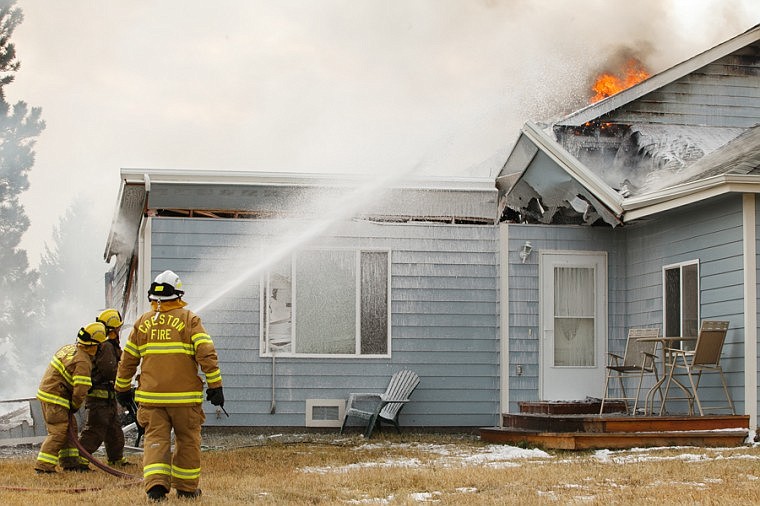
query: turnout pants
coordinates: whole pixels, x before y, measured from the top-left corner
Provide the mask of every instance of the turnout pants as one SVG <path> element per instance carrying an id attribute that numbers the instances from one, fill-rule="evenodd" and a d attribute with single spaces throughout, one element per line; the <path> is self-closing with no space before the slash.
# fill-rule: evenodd
<path id="1" fill-rule="evenodd" d="M 144 453 L 143 462 L 144 486 L 146 491 L 156 485 L 163 485 L 168 491 L 172 488 L 193 493 L 198 487 L 201 469 L 201 426 L 205 420 L 205 415 L 200 405 L 163 407 L 140 404 L 137 415 L 139 423 L 144 427 Z M 175 445 L 173 453 L 171 447 L 171 432 L 173 428 L 175 437 Z"/>
<path id="2" fill-rule="evenodd" d="M 79 451 L 69 440 L 68 434 L 69 418 L 69 409 L 57 404 L 40 401 L 42 411 L 48 434 L 41 447 L 36 460 L 35 468 L 44 471 L 54 471 L 59 463 L 64 469 L 79 467 Z M 77 421 L 74 417 L 72 421 L 75 434 L 77 429 Z"/>
<path id="3" fill-rule="evenodd" d="M 79 437 L 83 448 L 91 454 L 99 448 L 101 443 L 105 444 L 107 458 L 109 462 L 114 462 L 122 459 L 125 442 L 124 434 L 121 425 L 118 405 L 115 399 L 102 399 L 88 397 L 85 404 L 86 412 L 86 419 L 85 426 Z"/>

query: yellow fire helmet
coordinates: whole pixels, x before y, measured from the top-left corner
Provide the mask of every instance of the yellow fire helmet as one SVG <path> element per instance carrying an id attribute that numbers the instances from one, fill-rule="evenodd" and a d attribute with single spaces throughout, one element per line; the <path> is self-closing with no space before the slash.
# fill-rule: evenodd
<path id="1" fill-rule="evenodd" d="M 77 336 L 77 343 L 88 346 L 98 345 L 106 341 L 107 337 L 105 325 L 100 322 L 93 322 L 80 329 Z"/>
<path id="2" fill-rule="evenodd" d="M 102 311 L 96 319 L 96 322 L 100 322 L 105 326 L 107 331 L 121 327 L 123 324 L 123 319 L 120 313 L 117 309 L 110 308 Z"/>

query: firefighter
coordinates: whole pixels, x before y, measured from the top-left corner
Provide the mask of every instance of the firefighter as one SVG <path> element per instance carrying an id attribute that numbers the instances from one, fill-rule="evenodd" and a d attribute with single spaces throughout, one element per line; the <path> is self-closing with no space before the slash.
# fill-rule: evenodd
<path id="1" fill-rule="evenodd" d="M 92 385 L 91 378 L 92 362 L 100 344 L 106 340 L 105 326 L 98 321 L 87 325 L 79 330 L 76 343 L 63 346 L 54 355 L 41 381 L 37 394 L 40 403 L 48 434 L 41 447 L 36 460 L 35 469 L 38 474 L 56 472 L 56 466 L 60 464 L 64 471 L 89 471 L 89 466 L 80 463 L 78 450 L 68 441 L 69 413 L 75 413 L 82 405 L 89 389 Z M 76 433 L 76 419 L 72 418 L 74 433 Z"/>
<path id="2" fill-rule="evenodd" d="M 163 501 L 173 486 L 179 498 L 196 498 L 202 494 L 198 487 L 201 470 L 201 425 L 206 420 L 201 405 L 203 398 L 203 383 L 198 374 L 198 367 L 204 373 L 207 386 L 207 398 L 214 406 L 224 406 L 221 374 L 213 342 L 203 327 L 200 317 L 185 308 L 181 281 L 175 273 L 167 270 L 157 276 L 147 292 L 153 310 L 138 317 L 125 345 L 119 366 L 115 386 L 118 401 L 129 402 L 133 394 L 138 406 L 137 420 L 145 430 L 143 466 L 144 485 L 149 501 Z M 140 371 L 136 389 L 132 392 L 132 379 L 139 365 Z M 173 429 L 175 440 L 174 451 L 171 455 L 171 433 Z"/>
<path id="3" fill-rule="evenodd" d="M 104 442 L 108 464 L 112 466 L 124 466 L 130 464 L 123 455 L 125 440 L 121 424 L 120 408 L 115 398 L 114 384 L 118 365 L 121 355 L 119 336 L 123 322 L 122 316 L 118 310 L 111 308 L 101 311 L 96 320 L 105 326 L 107 339 L 99 348 L 93 360 L 92 385 L 85 402 L 86 418 L 85 426 L 79 437 L 82 447 L 92 455 Z M 86 465 L 90 462 L 82 456 L 82 463 Z"/>

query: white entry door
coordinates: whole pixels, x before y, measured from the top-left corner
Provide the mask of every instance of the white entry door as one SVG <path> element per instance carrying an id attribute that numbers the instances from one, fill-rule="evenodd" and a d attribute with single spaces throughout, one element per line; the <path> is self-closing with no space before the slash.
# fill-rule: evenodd
<path id="1" fill-rule="evenodd" d="M 607 255 L 603 252 L 551 251 L 539 251 L 541 365 L 539 394 L 542 400 L 582 400 L 588 396 L 599 398 L 603 396 L 606 361 L 607 337 Z"/>

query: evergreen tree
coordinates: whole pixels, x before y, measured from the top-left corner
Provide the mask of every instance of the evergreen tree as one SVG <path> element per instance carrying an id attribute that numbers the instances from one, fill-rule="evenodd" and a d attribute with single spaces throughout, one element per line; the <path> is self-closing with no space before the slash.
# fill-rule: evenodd
<path id="1" fill-rule="evenodd" d="M 23 100 L 11 105 L 6 99 L 6 86 L 12 84 L 20 65 L 11 37 L 15 29 L 23 21 L 23 12 L 15 6 L 16 0 L 0 0 L 0 336 L 4 340 L 0 349 L 0 368 L 4 373 L 4 381 L 0 395 L 7 398 L 30 393 L 16 390 L 20 385 L 26 387 L 31 378 L 20 378 L 18 371 L 22 369 L 16 361 L 24 361 L 39 354 L 39 350 L 35 350 L 35 337 L 40 334 L 33 317 L 38 314 L 35 299 L 37 275 L 29 266 L 26 251 L 19 247 L 22 236 L 29 227 L 29 220 L 18 198 L 29 186 L 28 174 L 34 162 L 34 146 L 37 138 L 45 127 L 40 108 L 30 108 Z M 36 391 L 36 378 L 34 378 L 32 392 Z"/>
<path id="2" fill-rule="evenodd" d="M 45 316 L 44 321 L 40 326 L 41 333 L 39 349 L 49 351 L 42 358 L 41 366 L 46 366 L 50 354 L 63 344 L 73 341 L 79 328 L 94 320 L 100 310 L 104 308 L 104 295 L 105 271 L 99 249 L 82 248 L 82 244 L 92 244 L 92 232 L 96 219 L 84 200 L 78 199 L 70 206 L 53 231 L 53 245 L 46 244 L 39 266 L 40 285 L 41 289 L 37 303 Z"/>

